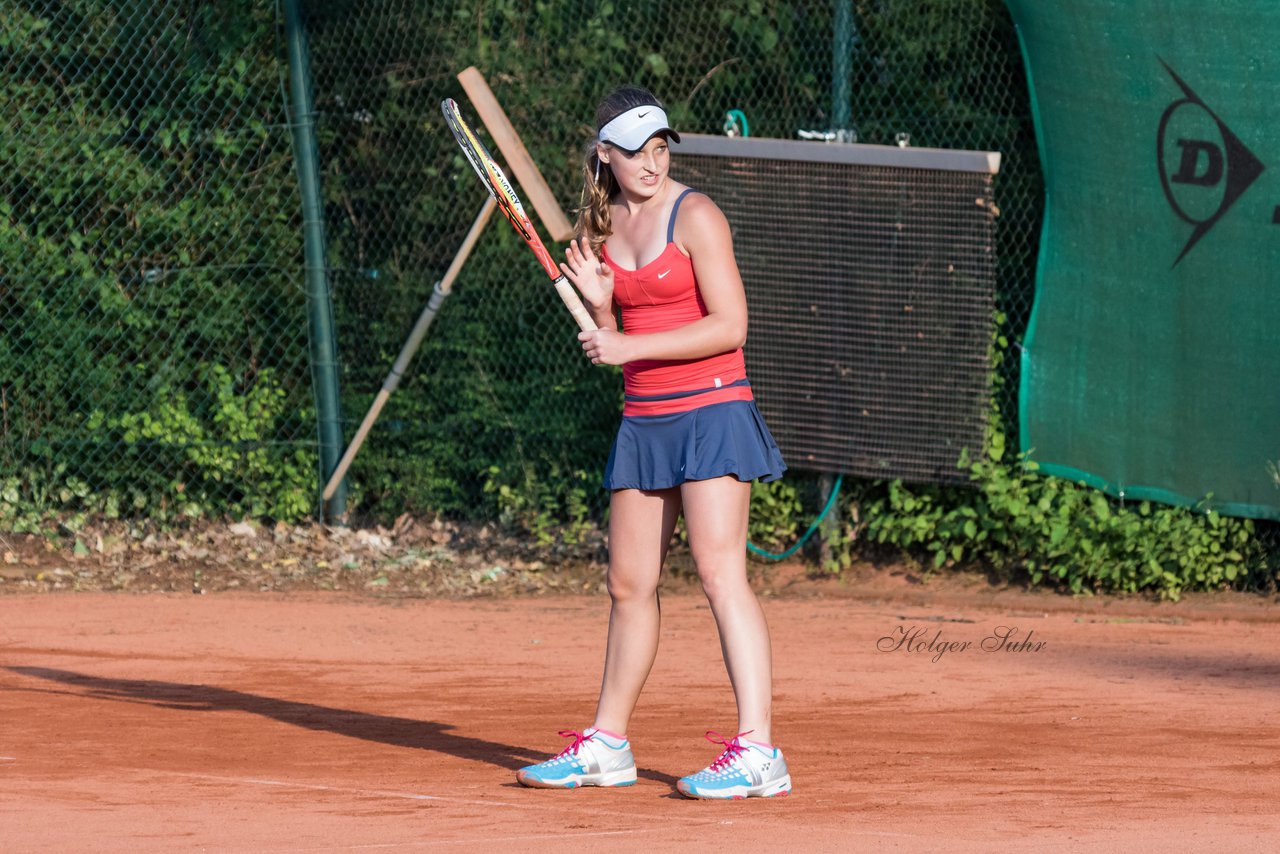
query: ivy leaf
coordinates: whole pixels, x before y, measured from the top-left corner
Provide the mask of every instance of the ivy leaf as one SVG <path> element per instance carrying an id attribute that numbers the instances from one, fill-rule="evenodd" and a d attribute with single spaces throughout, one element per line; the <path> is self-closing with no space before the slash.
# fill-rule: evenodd
<path id="1" fill-rule="evenodd" d="M 644 60 L 645 66 L 656 76 L 662 78 L 669 76 L 670 72 L 670 68 L 664 57 L 658 53 L 649 53 Z"/>

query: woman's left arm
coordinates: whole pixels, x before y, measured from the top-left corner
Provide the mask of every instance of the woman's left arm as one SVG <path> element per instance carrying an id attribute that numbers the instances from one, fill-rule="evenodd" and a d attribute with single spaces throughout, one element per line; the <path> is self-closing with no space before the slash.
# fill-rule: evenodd
<path id="1" fill-rule="evenodd" d="M 676 246 L 689 255 L 707 314 L 698 320 L 675 329 L 654 333 L 637 335 L 580 333 L 584 348 L 595 363 L 618 364 L 640 360 L 674 360 L 703 358 L 734 350 L 744 345 L 748 325 L 745 293 L 733 250 L 732 237 L 727 219 L 711 199 L 701 194 L 690 194 L 682 204 L 676 230 Z"/>

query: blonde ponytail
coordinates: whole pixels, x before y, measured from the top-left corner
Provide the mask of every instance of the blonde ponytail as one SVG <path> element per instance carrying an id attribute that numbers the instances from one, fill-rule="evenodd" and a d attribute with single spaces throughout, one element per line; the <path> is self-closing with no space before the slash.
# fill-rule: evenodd
<path id="1" fill-rule="evenodd" d="M 583 169 L 584 182 L 575 227 L 576 237 L 586 237 L 593 252 L 599 255 L 606 240 L 612 233 L 609 203 L 618 188 L 610 167 L 599 160 L 593 140 L 584 158 Z"/>

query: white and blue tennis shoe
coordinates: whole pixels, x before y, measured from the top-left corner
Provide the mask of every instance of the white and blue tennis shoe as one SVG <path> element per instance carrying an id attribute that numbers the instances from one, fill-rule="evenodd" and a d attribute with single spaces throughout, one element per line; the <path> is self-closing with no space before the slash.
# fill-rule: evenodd
<path id="1" fill-rule="evenodd" d="M 636 765 L 626 736 L 619 736 L 591 728 L 581 733 L 571 730 L 559 731 L 561 736 L 575 740 L 552 759 L 519 769 L 517 779 L 522 785 L 539 788 L 575 788 L 583 786 L 617 787 L 634 785 L 637 781 Z"/>
<path id="2" fill-rule="evenodd" d="M 779 748 L 743 739 L 748 733 L 742 733 L 727 742 L 715 732 L 707 732 L 707 740 L 725 746 L 721 755 L 705 769 L 680 779 L 677 784 L 677 790 L 686 797 L 698 799 L 742 799 L 750 797 L 785 797 L 791 792 L 791 780 L 786 762 Z"/>

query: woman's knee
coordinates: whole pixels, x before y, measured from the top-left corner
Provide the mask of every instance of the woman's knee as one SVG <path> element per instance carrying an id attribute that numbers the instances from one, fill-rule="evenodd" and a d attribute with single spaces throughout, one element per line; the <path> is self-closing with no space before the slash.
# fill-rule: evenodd
<path id="1" fill-rule="evenodd" d="M 658 573 L 638 569 L 624 565 L 611 564 L 606 579 L 606 588 L 612 600 L 616 603 L 642 602 L 656 598 L 658 583 Z"/>
<path id="2" fill-rule="evenodd" d="M 695 561 L 702 588 L 709 601 L 714 602 L 737 597 L 750 590 L 746 575 L 745 564 L 737 561 L 713 560 Z"/>

